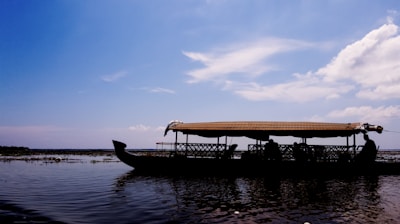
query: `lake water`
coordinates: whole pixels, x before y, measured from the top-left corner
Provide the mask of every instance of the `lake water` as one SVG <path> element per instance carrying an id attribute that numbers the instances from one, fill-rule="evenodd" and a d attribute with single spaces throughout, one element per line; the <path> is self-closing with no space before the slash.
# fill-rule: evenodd
<path id="1" fill-rule="evenodd" d="M 0 163 L 0 223 L 306 223 L 400 223 L 400 176 L 359 177 L 347 178 L 286 178 L 268 179 L 260 177 L 211 177 L 144 176 L 135 174 L 131 168 L 122 163 L 114 156 L 64 156 L 60 162 L 42 160 L 36 161 L 13 160 Z"/>

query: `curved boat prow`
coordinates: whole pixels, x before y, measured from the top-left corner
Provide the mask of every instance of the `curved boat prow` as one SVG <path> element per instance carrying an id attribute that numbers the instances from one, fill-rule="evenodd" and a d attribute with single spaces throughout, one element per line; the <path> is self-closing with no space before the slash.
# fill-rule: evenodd
<path id="1" fill-rule="evenodd" d="M 114 140 L 112 140 L 114 147 L 116 151 L 125 150 L 125 149 L 127 146 L 125 143 Z"/>
<path id="2" fill-rule="evenodd" d="M 113 140 L 112 140 L 114 147 L 116 155 L 121 161 L 130 166 L 134 167 L 134 161 L 136 157 L 128 152 L 126 150 L 127 145 L 124 143 L 119 141 Z"/>

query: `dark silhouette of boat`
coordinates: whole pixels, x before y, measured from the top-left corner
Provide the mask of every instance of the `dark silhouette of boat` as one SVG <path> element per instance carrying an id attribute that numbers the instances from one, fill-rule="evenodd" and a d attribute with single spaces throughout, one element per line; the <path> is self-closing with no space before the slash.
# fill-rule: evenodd
<path id="1" fill-rule="evenodd" d="M 154 174 L 181 174 L 185 175 L 208 174 L 241 176 L 246 175 L 287 175 L 292 176 L 307 175 L 318 176 L 341 175 L 395 175 L 400 174 L 400 162 L 376 161 L 376 152 L 370 156 L 360 156 L 366 147 L 356 145 L 356 134 L 366 134 L 373 131 L 381 134 L 383 127 L 364 123 L 334 123 L 312 122 L 213 122 L 185 123 L 178 121 L 171 121 L 165 131 L 165 135 L 170 131 L 176 132 L 175 143 L 168 143 L 174 149 L 167 151 L 137 155 L 126 150 L 126 144 L 115 140 L 113 142 L 117 157 L 126 164 L 134 168 L 136 172 Z M 346 145 L 307 145 L 307 139 L 315 137 L 323 138 L 344 137 L 348 140 Z M 247 151 L 235 152 L 237 144 L 228 144 L 228 137 L 246 137 L 257 140 L 255 144 L 249 144 Z M 275 143 L 269 136 L 292 136 L 301 138 L 301 142 L 289 145 Z M 190 135 L 216 139 L 217 143 L 192 143 L 187 140 Z M 182 143 L 178 141 L 178 132 L 186 135 L 186 141 Z"/>

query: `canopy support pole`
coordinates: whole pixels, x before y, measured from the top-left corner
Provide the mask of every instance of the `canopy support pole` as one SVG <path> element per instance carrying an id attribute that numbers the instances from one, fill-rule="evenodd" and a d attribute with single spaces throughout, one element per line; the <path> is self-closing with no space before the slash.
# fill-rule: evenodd
<path id="1" fill-rule="evenodd" d="M 353 134 L 353 147 L 354 159 L 356 155 L 356 134 Z"/>
<path id="2" fill-rule="evenodd" d="M 186 139 L 185 150 L 188 151 L 188 136 L 190 135 L 186 134 Z"/>
<path id="3" fill-rule="evenodd" d="M 175 151 L 177 151 L 178 137 L 178 132 L 175 132 L 175 144 L 174 145 Z"/>

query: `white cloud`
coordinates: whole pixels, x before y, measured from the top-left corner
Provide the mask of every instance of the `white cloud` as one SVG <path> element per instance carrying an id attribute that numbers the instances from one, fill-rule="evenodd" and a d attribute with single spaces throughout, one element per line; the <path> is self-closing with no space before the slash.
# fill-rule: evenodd
<path id="1" fill-rule="evenodd" d="M 137 124 L 139 125 L 136 125 L 128 127 L 129 130 L 134 131 L 147 131 L 152 129 L 152 127 L 141 124 Z"/>
<path id="2" fill-rule="evenodd" d="M 175 91 L 174 90 L 163 88 L 158 87 L 154 88 L 148 89 L 149 92 L 158 93 L 162 93 L 175 94 Z"/>
<path id="3" fill-rule="evenodd" d="M 158 132 L 162 132 L 164 131 L 166 127 L 164 126 L 157 126 L 157 127 L 145 125 L 143 124 L 139 124 L 137 125 L 133 125 L 127 128 L 131 131 L 144 132 L 151 131 Z"/>
<path id="4" fill-rule="evenodd" d="M 242 84 L 237 86 L 237 87 L 231 84 L 229 88 L 233 89 L 235 93 L 247 99 L 256 101 L 269 100 L 281 100 L 293 102 L 305 102 L 314 100 L 322 98 L 325 99 L 334 99 L 345 93 L 349 91 L 353 88 L 351 85 L 342 84 L 342 85 L 335 84 L 335 85 L 324 83 L 312 74 L 305 75 L 295 75 L 296 79 L 293 81 L 274 85 L 262 86 L 256 83 L 249 83 L 246 87 Z"/>
<path id="5" fill-rule="evenodd" d="M 390 23 L 384 25 L 377 29 L 372 31 L 360 40 L 353 43 L 344 48 L 328 65 L 318 70 L 316 74 L 321 76 L 324 80 L 329 82 L 346 81 L 351 82 L 360 87 L 357 96 L 361 98 L 365 98 L 377 100 L 381 99 L 400 98 L 400 40 L 399 29 L 397 25 Z"/>
<path id="6" fill-rule="evenodd" d="M 126 76 L 127 74 L 127 72 L 125 71 L 119 71 L 121 72 L 117 72 L 109 75 L 102 76 L 101 79 L 106 82 L 113 82 L 118 80 Z"/>
<path id="7" fill-rule="evenodd" d="M 393 23 L 395 18 L 398 17 L 399 17 L 400 13 L 396 10 L 390 9 L 392 10 L 387 10 L 388 15 L 386 19 L 387 21 L 387 23 Z"/>
<path id="8" fill-rule="evenodd" d="M 159 126 L 154 129 L 157 131 L 165 131 L 166 127 L 164 126 Z"/>
<path id="9" fill-rule="evenodd" d="M 160 87 L 142 87 L 137 89 L 143 90 L 150 93 L 160 93 L 175 94 L 176 92 L 174 90 Z M 135 89 L 137 88 L 132 88 Z"/>
<path id="10" fill-rule="evenodd" d="M 192 70 L 187 73 L 191 78 L 187 83 L 195 83 L 209 81 L 216 81 L 218 82 L 225 79 L 230 75 L 236 73 L 242 73 L 249 75 L 257 76 L 274 69 L 274 66 L 266 63 L 265 60 L 274 55 L 284 52 L 298 50 L 303 48 L 310 47 L 310 44 L 305 42 L 286 39 L 276 39 L 268 38 L 256 42 L 236 44 L 236 45 L 222 49 L 215 50 L 208 53 L 188 52 L 183 52 L 184 55 L 195 61 L 201 62 L 205 66 L 204 68 Z"/>
<path id="11" fill-rule="evenodd" d="M 348 107 L 344 109 L 340 110 L 336 110 L 331 112 L 326 116 L 329 118 L 356 118 L 361 121 L 364 122 L 383 122 L 390 119 L 396 118 L 400 118 L 400 105 L 395 105 L 397 106 L 382 106 L 375 108 L 370 106 L 352 107 Z"/>
<path id="12" fill-rule="evenodd" d="M 361 89 L 357 94 L 358 97 L 363 98 L 374 100 L 383 100 L 396 98 L 400 98 L 400 88 L 399 83 L 395 82 L 393 83 L 389 83 L 385 85 L 381 85 L 377 86 L 374 88 L 369 88 Z"/>
<path id="13" fill-rule="evenodd" d="M 184 52 L 185 55 L 195 61 L 203 63 L 205 67 L 187 72 L 190 77 L 189 83 L 194 83 L 208 81 L 217 81 L 224 84 L 223 89 L 233 92 L 246 99 L 257 101 L 268 100 L 299 102 L 304 102 L 322 99 L 335 99 L 354 91 L 356 97 L 365 99 L 376 100 L 396 99 L 400 98 L 400 42 L 399 27 L 388 20 L 389 22 L 370 32 L 361 39 L 343 48 L 327 65 L 306 74 L 294 74 L 291 79 L 277 84 L 265 84 L 254 81 L 245 83 L 233 80 L 234 76 L 229 75 L 236 73 L 243 73 L 253 78 L 274 70 L 274 66 L 265 61 L 277 53 L 296 50 L 314 45 L 299 41 L 279 39 L 267 39 L 250 44 L 240 46 L 233 50 L 229 49 L 207 53 Z"/>

